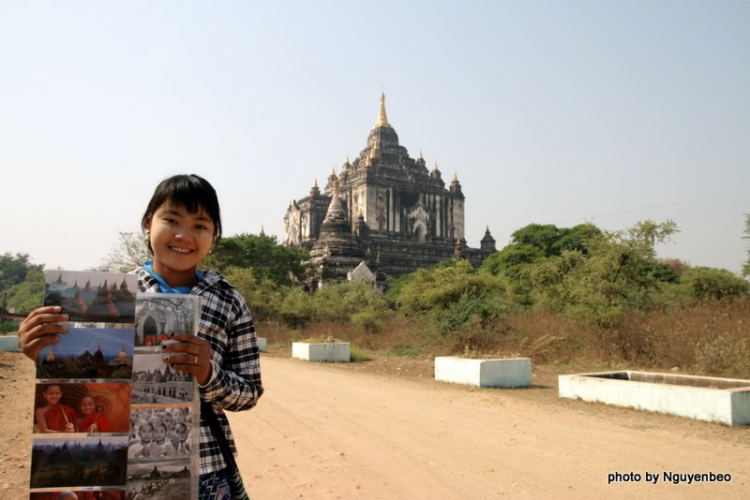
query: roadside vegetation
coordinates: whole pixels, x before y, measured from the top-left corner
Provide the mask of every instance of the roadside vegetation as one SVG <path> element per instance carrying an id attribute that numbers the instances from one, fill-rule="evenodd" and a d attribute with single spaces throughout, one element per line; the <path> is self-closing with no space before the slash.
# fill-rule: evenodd
<path id="1" fill-rule="evenodd" d="M 515 232 L 510 243 L 475 269 L 466 261 L 447 261 L 388 282 L 385 295 L 360 282 L 329 285 L 311 294 L 302 288 L 309 269 L 303 263 L 308 257 L 304 251 L 278 245 L 274 237 L 241 234 L 224 239 L 213 252 L 207 265 L 220 271 L 245 296 L 255 316 L 259 331 L 271 346 L 285 346 L 304 338 L 335 338 L 353 342 L 360 362 L 376 356 L 429 356 L 455 354 L 478 356 L 527 356 L 536 363 L 576 366 L 580 368 L 625 367 L 666 370 L 738 378 L 750 378 L 750 285 L 747 280 L 721 268 L 694 267 L 675 259 L 657 259 L 655 247 L 678 232 L 674 223 L 645 221 L 627 230 L 610 232 L 588 224 L 563 229 L 552 225 L 531 224 Z M 33 308 L 41 301 L 41 266 L 34 266 L 26 255 L 4 255 L 1 265 L 16 269 L 12 279 L 0 282 L 2 307 Z M 113 271 L 123 268 L 116 252 L 107 258 Z M 127 255 L 141 255 L 131 247 L 132 235 L 124 235 L 123 248 L 130 249 Z M 742 272 L 750 276 L 750 252 Z M 750 215 L 744 237 L 750 239 Z"/>

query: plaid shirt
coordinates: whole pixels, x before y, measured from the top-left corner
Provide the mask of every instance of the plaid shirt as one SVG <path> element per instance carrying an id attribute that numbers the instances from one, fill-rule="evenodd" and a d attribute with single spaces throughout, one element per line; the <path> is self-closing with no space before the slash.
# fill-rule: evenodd
<path id="1" fill-rule="evenodd" d="M 224 278 L 214 271 L 206 271 L 202 280 L 189 293 L 201 296 L 201 316 L 198 336 L 211 344 L 212 375 L 206 386 L 200 388 L 201 400 L 211 403 L 226 436 L 233 454 L 238 455 L 229 423 L 223 410 L 240 411 L 251 409 L 263 393 L 260 372 L 259 353 L 252 316 L 244 299 Z M 219 445 L 213 437 L 207 421 L 201 416 L 200 439 L 200 474 L 218 471 L 226 467 Z M 135 272 L 138 278 L 139 292 L 152 293 L 161 292 L 158 283 L 148 272 L 139 267 Z"/>

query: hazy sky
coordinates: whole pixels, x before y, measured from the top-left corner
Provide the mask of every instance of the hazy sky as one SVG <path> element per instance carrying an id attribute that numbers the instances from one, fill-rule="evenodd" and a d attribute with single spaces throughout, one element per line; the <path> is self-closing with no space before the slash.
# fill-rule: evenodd
<path id="1" fill-rule="evenodd" d="M 117 242 L 117 231 L 134 231 L 158 181 L 175 173 L 197 173 L 211 180 L 221 197 L 226 235 L 244 232 L 283 235 L 283 217 L 290 200 L 306 196 L 316 175 L 322 183 L 332 168 L 358 156 L 376 119 L 381 89 L 386 92 L 388 118 L 413 158 L 422 149 L 429 166 L 437 159 L 446 181 L 456 170 L 466 196 L 466 239 L 476 248 L 488 224 L 501 249 L 514 231 L 532 222 L 568 227 L 588 221 L 608 230 L 624 229 L 643 219 L 675 220 L 681 232 L 659 250 L 660 255 L 738 272 L 747 256 L 748 240 L 743 240 L 744 213 L 750 212 L 750 1 L 522 1 L 238 2 L 45 2 L 0 0 L 0 252 L 24 252 L 46 266 L 80 270 L 98 265 Z"/>

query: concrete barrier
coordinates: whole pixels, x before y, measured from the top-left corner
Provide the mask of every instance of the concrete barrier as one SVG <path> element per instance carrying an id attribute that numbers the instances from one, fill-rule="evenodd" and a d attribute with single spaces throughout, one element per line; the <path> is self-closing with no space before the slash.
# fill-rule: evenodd
<path id="1" fill-rule="evenodd" d="M 7 335 L 5 336 L 0 336 L 0 351 L 13 352 L 19 352 L 18 341 L 18 335 Z"/>
<path id="2" fill-rule="evenodd" d="M 316 362 L 350 362 L 350 343 L 346 342 L 332 342 L 316 343 L 294 342 L 292 345 L 292 357 L 304 360 Z"/>
<path id="3" fill-rule="evenodd" d="M 707 421 L 719 422 L 731 425 L 750 425 L 750 380 L 732 379 L 630 371 L 563 375 L 559 375 L 559 396 L 640 409 Z"/>
<path id="4" fill-rule="evenodd" d="M 257 338 L 257 345 L 260 353 L 261 352 L 267 352 L 267 339 L 265 338 Z"/>
<path id="5" fill-rule="evenodd" d="M 435 380 L 484 387 L 521 387 L 531 385 L 531 358 L 485 359 L 475 359 L 456 357 L 435 357 Z"/>

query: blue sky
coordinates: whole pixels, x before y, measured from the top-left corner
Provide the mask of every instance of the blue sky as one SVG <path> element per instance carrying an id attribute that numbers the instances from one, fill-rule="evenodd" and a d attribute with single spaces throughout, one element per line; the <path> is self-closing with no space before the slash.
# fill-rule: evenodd
<path id="1" fill-rule="evenodd" d="M 466 236 L 470 246 L 478 246 L 487 224 L 501 248 L 516 229 L 533 222 L 567 227 L 588 221 L 610 230 L 624 229 L 643 219 L 675 220 L 681 232 L 659 250 L 659 255 L 738 272 L 747 256 L 748 240 L 741 239 L 750 199 L 750 3 L 744 1 L 402 2 L 276 2 L 264 5 L 248 2 L 0 2 L 0 166 L 4 187 L 0 202 L 0 252 L 24 252 L 52 268 L 83 269 L 98 265 L 117 241 L 117 231 L 135 231 L 156 183 L 173 173 L 198 173 L 212 181 L 220 196 L 226 234 L 265 232 L 282 236 L 284 213 L 290 201 L 306 196 L 316 175 L 322 182 L 334 166 L 358 155 L 377 116 L 379 93 L 385 90 L 389 120 L 413 158 L 422 149 L 429 166 L 437 160 L 446 180 L 456 170 L 466 196 Z"/>

